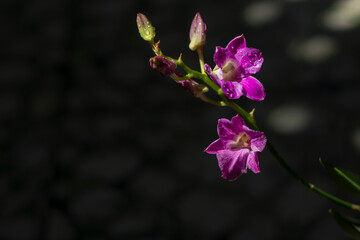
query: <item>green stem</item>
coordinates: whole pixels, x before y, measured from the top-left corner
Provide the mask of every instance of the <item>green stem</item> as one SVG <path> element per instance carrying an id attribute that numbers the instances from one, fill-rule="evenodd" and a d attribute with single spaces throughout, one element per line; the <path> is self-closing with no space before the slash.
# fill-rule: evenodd
<path id="1" fill-rule="evenodd" d="M 179 60 L 172 59 L 176 61 L 178 66 L 188 73 L 193 74 L 193 77 L 201 80 L 216 92 L 219 93 L 221 92 L 222 94 L 221 88 L 217 85 L 205 74 L 203 74 L 197 71 L 193 70 L 186 65 L 181 59 L 177 59 Z"/>
<path id="2" fill-rule="evenodd" d="M 341 176 L 343 178 L 353 187 L 359 191 L 360 191 L 360 189 L 359 185 L 346 175 L 345 173 L 338 169 L 339 168 L 334 167 L 335 172 Z"/>
<path id="3" fill-rule="evenodd" d="M 232 108 L 242 116 L 246 120 L 250 123 L 253 129 L 258 131 L 260 130 L 256 123 L 255 118 L 250 114 L 234 102 L 230 100 L 225 96 L 222 93 L 220 96 L 228 106 Z"/>
<path id="4" fill-rule="evenodd" d="M 203 48 L 201 47 L 197 49 L 198 57 L 199 55 L 199 61 L 202 75 L 203 74 L 205 74 L 204 65 L 204 61 Z"/>
<path id="5" fill-rule="evenodd" d="M 163 54 L 160 48 L 159 47 L 159 43 L 161 42 L 159 42 L 155 44 L 154 41 L 155 40 L 151 40 L 150 42 L 149 40 L 149 43 L 154 53 L 158 56 L 163 56 Z"/>
<path id="6" fill-rule="evenodd" d="M 184 76 L 180 77 L 178 76 L 174 73 L 169 76 L 175 81 L 181 81 L 190 79 L 194 76 L 190 73 L 191 74 L 187 74 Z"/>
<path id="7" fill-rule="evenodd" d="M 205 102 L 221 107 L 226 106 L 228 105 L 224 102 L 222 101 L 216 101 L 207 97 L 206 96 L 202 94 L 202 95 L 199 96 L 200 99 Z"/>
<path id="8" fill-rule="evenodd" d="M 360 207 L 359 205 L 348 202 L 334 196 L 317 187 L 313 184 L 308 182 L 305 180 L 294 171 L 285 161 L 279 153 L 273 146 L 269 141 L 268 141 L 266 146 L 271 153 L 277 160 L 282 167 L 293 177 L 307 188 L 321 196 L 336 204 L 356 211 L 360 211 Z"/>

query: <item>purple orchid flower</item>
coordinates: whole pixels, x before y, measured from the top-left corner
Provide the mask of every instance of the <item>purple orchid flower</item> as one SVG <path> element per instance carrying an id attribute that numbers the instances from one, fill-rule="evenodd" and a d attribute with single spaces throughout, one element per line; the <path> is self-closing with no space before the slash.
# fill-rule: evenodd
<path id="1" fill-rule="evenodd" d="M 265 98 L 265 91 L 263 85 L 255 78 L 249 75 L 257 73 L 260 69 L 263 62 L 263 58 L 261 53 L 259 50 L 252 48 L 247 48 L 245 39 L 243 35 L 241 35 L 230 41 L 226 48 L 217 47 L 214 56 L 214 61 L 217 65 L 212 71 L 209 65 L 205 64 L 205 71 L 214 82 L 221 87 L 225 95 L 226 96 L 231 99 L 237 99 L 243 95 L 253 100 L 260 101 Z"/>
<path id="2" fill-rule="evenodd" d="M 247 172 L 247 168 L 251 170 L 255 173 L 259 173 L 260 171 L 257 153 L 263 151 L 267 141 L 263 132 L 255 131 L 247 127 L 243 119 L 238 114 L 229 121 L 228 119 L 219 119 L 217 129 L 219 138 L 208 146 L 205 151 L 206 152 L 212 154 L 216 154 L 223 178 L 230 181 L 236 180 L 238 177 Z"/>

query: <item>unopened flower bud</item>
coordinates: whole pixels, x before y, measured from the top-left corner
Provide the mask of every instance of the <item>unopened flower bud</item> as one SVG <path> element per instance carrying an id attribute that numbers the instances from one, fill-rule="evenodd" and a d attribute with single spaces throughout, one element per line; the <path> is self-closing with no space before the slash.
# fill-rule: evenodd
<path id="1" fill-rule="evenodd" d="M 166 57 L 162 56 L 156 56 L 151 58 L 150 59 L 150 66 L 154 69 L 158 71 L 164 76 L 166 77 L 169 76 L 174 73 L 177 66 L 177 64 L 175 61 L 167 59 Z"/>
<path id="2" fill-rule="evenodd" d="M 207 87 L 205 85 L 201 84 L 199 84 L 191 79 L 187 79 L 189 80 L 177 81 L 177 83 L 181 85 L 184 89 L 192 94 L 196 97 L 200 97 L 206 90 Z"/>
<path id="3" fill-rule="evenodd" d="M 196 14 L 192 22 L 189 35 L 190 37 L 190 41 L 189 48 L 194 51 L 204 46 L 205 45 L 206 37 L 206 33 L 207 27 L 205 23 L 200 14 L 201 13 L 196 13 Z"/>
<path id="4" fill-rule="evenodd" d="M 139 32 L 142 38 L 146 41 L 153 41 L 155 37 L 155 29 L 147 18 L 144 14 L 138 13 L 137 15 L 137 19 L 136 19 Z"/>

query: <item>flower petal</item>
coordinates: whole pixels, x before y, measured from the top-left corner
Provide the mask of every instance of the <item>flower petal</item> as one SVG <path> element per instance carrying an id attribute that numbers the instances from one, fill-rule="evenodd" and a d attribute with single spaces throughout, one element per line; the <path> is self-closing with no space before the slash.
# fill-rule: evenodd
<path id="1" fill-rule="evenodd" d="M 231 181 L 235 180 L 244 173 L 248 172 L 247 171 L 247 160 L 250 152 L 249 149 L 242 149 L 238 151 L 232 151 L 228 150 L 222 151 L 217 154 L 218 163 L 222 173 L 222 177 L 227 180 Z"/>
<path id="2" fill-rule="evenodd" d="M 260 171 L 259 163 L 257 153 L 251 151 L 248 157 L 247 164 L 247 168 L 251 170 L 255 173 L 259 173 Z"/>
<path id="3" fill-rule="evenodd" d="M 235 37 L 233 40 L 232 39 L 229 43 L 226 48 L 230 51 L 229 52 L 233 54 L 234 56 L 240 49 L 245 48 L 246 48 L 246 41 L 243 35 Z"/>
<path id="4" fill-rule="evenodd" d="M 265 91 L 263 85 L 255 78 L 250 76 L 243 79 L 240 83 L 242 86 L 242 94 L 247 97 L 253 100 L 260 101 L 264 99 L 265 97 Z"/>
<path id="5" fill-rule="evenodd" d="M 219 139 L 217 139 L 217 140 L 211 143 L 204 151 L 210 154 L 215 154 L 222 150 L 224 150 L 226 145 L 223 140 Z"/>
<path id="6" fill-rule="evenodd" d="M 215 51 L 214 58 L 214 62 L 218 65 L 221 69 L 223 65 L 228 57 L 229 57 L 229 53 L 227 49 L 225 48 L 224 48 L 217 46 Z"/>
<path id="7" fill-rule="evenodd" d="M 244 130 L 243 126 L 247 127 L 246 126 L 246 124 L 243 118 L 241 118 L 238 114 L 232 118 L 231 121 L 233 125 L 233 127 L 235 130 L 237 134 L 243 132 L 244 132 Z"/>
<path id="8" fill-rule="evenodd" d="M 222 74 L 221 69 L 218 69 L 217 72 L 212 72 L 212 71 L 211 67 L 207 64 L 205 64 L 204 67 L 204 69 L 207 75 L 219 86 L 221 86 L 221 81 L 220 79 L 222 78 Z"/>
<path id="9" fill-rule="evenodd" d="M 220 87 L 224 81 L 223 79 L 224 77 L 223 78 L 223 73 L 222 69 L 217 67 L 216 65 L 212 72 L 212 74 L 216 80 L 215 83 L 219 85 Z"/>
<path id="10" fill-rule="evenodd" d="M 226 96 L 230 99 L 236 99 L 240 98 L 243 94 L 244 91 L 243 88 L 242 84 L 238 82 L 232 81 L 224 81 L 221 87 L 223 91 L 225 96 Z"/>
<path id="11" fill-rule="evenodd" d="M 204 68 L 205 72 L 209 75 L 211 75 L 212 70 L 210 66 L 208 64 L 204 64 Z"/>
<path id="12" fill-rule="evenodd" d="M 262 152 L 264 149 L 266 145 L 267 139 L 264 133 L 262 133 L 259 137 L 251 139 L 251 149 L 255 152 Z"/>
<path id="13" fill-rule="evenodd" d="M 233 140 L 235 135 L 237 134 L 236 130 L 230 120 L 222 118 L 224 119 L 218 119 L 217 131 L 220 138 L 220 139 L 225 140 Z"/>
<path id="14" fill-rule="evenodd" d="M 248 48 L 246 52 L 240 51 L 239 52 L 242 56 L 241 55 L 240 65 L 244 70 L 245 77 L 252 75 L 258 72 L 260 69 L 264 60 L 261 53 L 258 49 L 250 48 Z M 236 56 L 237 59 L 240 59 L 240 56 Z"/>

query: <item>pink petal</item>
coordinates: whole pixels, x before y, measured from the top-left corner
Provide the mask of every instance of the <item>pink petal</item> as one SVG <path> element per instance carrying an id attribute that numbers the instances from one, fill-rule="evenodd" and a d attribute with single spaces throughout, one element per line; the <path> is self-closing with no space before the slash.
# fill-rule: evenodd
<path id="1" fill-rule="evenodd" d="M 216 68 L 216 66 L 212 72 L 212 74 L 216 80 L 216 82 L 214 79 L 214 81 L 217 85 L 222 86 L 220 85 L 224 82 L 223 77 L 224 79 L 223 74 L 223 72 L 221 68 Z"/>
<path id="2" fill-rule="evenodd" d="M 257 153 L 253 152 L 250 152 L 247 162 L 247 168 L 248 168 L 254 172 L 255 173 L 259 173 L 260 171 L 260 169 L 258 159 Z"/>
<path id="3" fill-rule="evenodd" d="M 221 87 L 223 91 L 225 96 L 226 96 L 230 99 L 236 99 L 240 98 L 243 94 L 244 90 L 243 91 L 243 86 L 241 83 L 232 81 L 226 81 L 225 83 L 224 81 Z"/>
<path id="4" fill-rule="evenodd" d="M 219 86 L 221 86 L 221 81 L 219 77 L 222 77 L 218 75 L 221 75 L 219 74 L 213 74 L 211 67 L 207 64 L 205 64 L 204 67 L 204 69 L 207 75 Z M 222 70 L 220 69 L 219 69 L 220 71 Z"/>
<path id="5" fill-rule="evenodd" d="M 265 135 L 263 134 L 257 138 L 251 139 L 251 149 L 255 152 L 262 152 L 264 149 L 266 145 L 267 139 Z"/>
<path id="6" fill-rule="evenodd" d="M 250 48 L 248 48 L 246 52 L 240 54 L 244 54 L 243 55 L 241 58 L 241 62 L 240 64 L 244 71 L 245 76 L 249 76 L 254 74 L 258 72 L 260 69 L 264 60 L 261 53 L 258 49 Z"/>
<path id="7" fill-rule="evenodd" d="M 229 43 L 226 48 L 230 51 L 229 52 L 233 54 L 234 56 L 240 49 L 245 48 L 246 48 L 246 41 L 243 35 L 235 37 L 233 40 L 232 39 Z"/>
<path id="8" fill-rule="evenodd" d="M 231 120 L 231 121 L 236 132 L 236 133 L 240 133 L 244 131 L 243 125 L 244 126 L 246 127 L 246 124 L 243 118 L 242 118 L 238 115 L 234 116 Z"/>
<path id="9" fill-rule="evenodd" d="M 239 83 L 242 85 L 243 89 L 242 94 L 243 92 L 243 95 L 253 100 L 260 101 L 264 99 L 265 97 L 265 91 L 263 85 L 255 78 L 250 76 L 250 77 L 245 78 Z"/>
<path id="10" fill-rule="evenodd" d="M 227 49 L 217 46 L 215 51 L 214 58 L 214 62 L 218 65 L 221 69 L 223 65 L 228 57 L 229 53 L 228 53 Z"/>
<path id="11" fill-rule="evenodd" d="M 204 64 L 204 69 L 207 74 L 207 75 L 211 75 L 212 70 L 210 66 L 208 64 Z"/>
<path id="12" fill-rule="evenodd" d="M 218 121 L 217 130 L 218 134 L 220 138 L 220 139 L 225 140 L 233 140 L 235 135 L 237 134 L 236 129 L 231 122 L 227 119 L 219 119 Z"/>
<path id="13" fill-rule="evenodd" d="M 218 163 L 220 168 L 222 172 L 222 177 L 227 180 L 232 181 L 237 179 L 238 177 L 247 172 L 247 161 L 250 151 L 247 149 L 242 149 L 238 151 L 232 151 L 228 150 L 222 151 L 217 154 Z"/>
<path id="14" fill-rule="evenodd" d="M 219 139 L 217 139 L 217 140 L 211 143 L 204 151 L 210 154 L 215 154 L 219 152 L 220 151 L 225 149 L 225 145 L 226 145 L 223 140 Z"/>
<path id="15" fill-rule="evenodd" d="M 266 145 L 267 139 L 265 135 L 263 133 L 261 136 L 257 138 L 251 139 L 251 149 L 256 152 L 262 152 L 264 149 Z"/>

